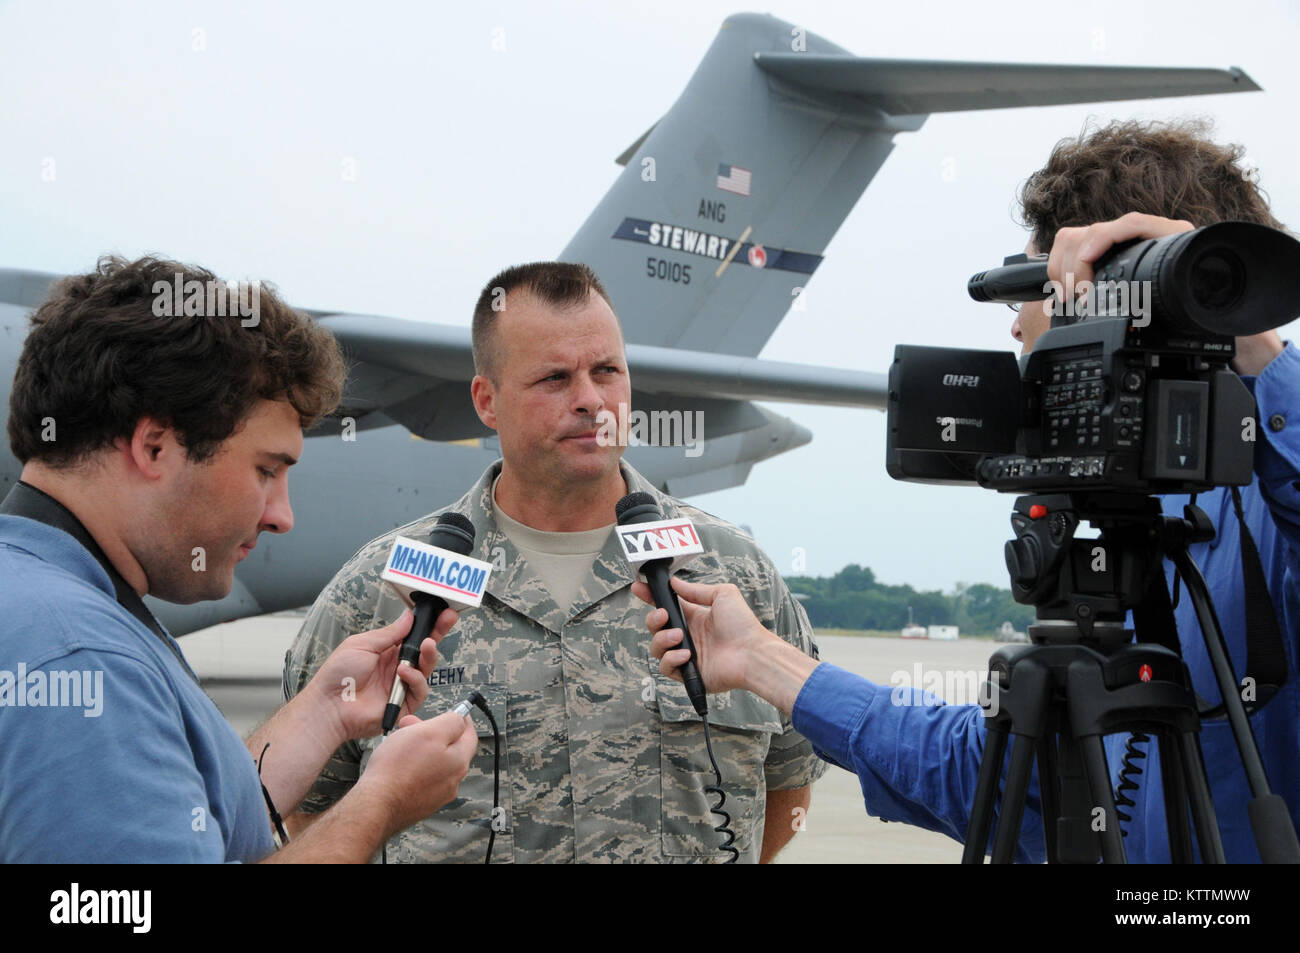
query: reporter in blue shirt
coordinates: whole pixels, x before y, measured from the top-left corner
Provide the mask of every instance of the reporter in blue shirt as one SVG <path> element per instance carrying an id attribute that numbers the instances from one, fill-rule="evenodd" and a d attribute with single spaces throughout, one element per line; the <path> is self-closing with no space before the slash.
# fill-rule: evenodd
<path id="1" fill-rule="evenodd" d="M 366 861 L 386 838 L 451 800 L 477 747 L 477 736 L 454 712 L 422 723 L 416 716 L 435 660 L 434 642 L 454 624 L 455 612 L 444 611 L 415 668 L 404 669 L 408 714 L 374 757 L 359 786 L 299 839 L 274 855 L 269 802 L 285 814 L 295 807 L 335 748 L 346 739 L 378 734 L 410 613 L 391 626 L 349 637 L 325 660 L 315 679 L 244 744 L 200 687 L 177 644 L 142 603 L 146 592 L 179 604 L 219 598 L 231 591 L 234 566 L 252 550 L 260 533 L 291 530 L 287 472 L 303 452 L 303 430 L 337 404 L 345 371 L 336 344 L 328 333 L 260 287 L 252 315 L 188 314 L 159 305 L 158 289 L 206 287 L 210 308 L 216 277 L 193 266 L 149 258 L 101 260 L 97 271 L 59 282 L 33 315 L 12 388 L 8 432 L 23 474 L 0 506 L 0 862 L 55 862 L 328 861 Z"/>
<path id="2" fill-rule="evenodd" d="M 757 625 L 730 588 L 697 586 L 674 580 L 701 656 L 703 678 L 711 691 L 750 690 L 792 715 L 794 725 L 829 760 L 858 774 L 868 812 L 964 839 L 985 739 L 985 719 L 979 707 L 939 705 L 929 693 L 879 686 L 830 664 L 787 652 Z M 1092 265 L 1113 244 L 1134 238 L 1154 238 L 1223 220 L 1243 220 L 1280 228 L 1254 183 L 1237 165 L 1242 150 L 1209 142 L 1200 124 L 1115 123 L 1057 146 L 1046 167 L 1028 179 L 1021 196 L 1025 219 L 1034 231 L 1027 252 L 1050 249 L 1049 276 L 1060 283 L 1073 273 L 1075 285 L 1092 278 Z M 1282 796 L 1300 830 L 1300 585 L 1300 352 L 1273 331 L 1238 339 L 1234 367 L 1254 395 L 1259 410 L 1253 482 L 1241 490 L 1245 523 L 1255 540 L 1284 639 L 1288 673 L 1284 688 L 1250 719 L 1273 792 Z M 1245 601 L 1237 521 L 1227 489 L 1220 488 L 1197 497 L 1218 532 L 1214 540 L 1189 547 L 1206 578 L 1238 677 L 1246 667 Z M 1203 722 L 1200 737 L 1227 861 L 1259 862 L 1246 811 L 1249 789 L 1229 726 L 1224 720 Z M 1130 862 L 1170 861 L 1156 747 L 1150 743 L 1128 824 L 1125 851 Z M 1220 698 L 1190 599 L 1183 598 L 1175 611 L 1181 647 L 1197 693 L 1212 703 Z M 668 675 L 685 659 L 678 630 L 662 630 L 667 614 L 657 609 L 649 615 L 653 652 Z M 1027 802 L 1017 860 L 1042 861 L 1046 856 L 1035 779 Z M 1050 303 L 1022 306 L 1011 329 L 1027 353 L 1050 324 Z M 1116 778 L 1127 734 L 1107 738 L 1107 760 Z M 1163 496 L 1164 512 L 1181 517 L 1188 496 Z M 1166 560 L 1167 581 L 1172 585 L 1173 568 Z"/>

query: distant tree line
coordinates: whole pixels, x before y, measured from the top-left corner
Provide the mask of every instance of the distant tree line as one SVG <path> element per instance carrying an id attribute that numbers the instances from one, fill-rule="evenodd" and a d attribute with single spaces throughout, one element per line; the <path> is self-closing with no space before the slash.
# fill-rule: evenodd
<path id="1" fill-rule="evenodd" d="M 913 621 L 919 625 L 957 625 L 963 635 L 991 635 L 1007 620 L 1020 632 L 1034 621 L 1034 608 L 1016 603 L 1009 590 L 985 584 L 966 585 L 959 582 L 952 592 L 919 591 L 908 585 L 889 585 L 878 583 L 871 569 L 851 563 L 832 577 L 787 576 L 786 581 L 791 591 L 798 594 L 812 624 L 820 628 L 899 630 L 908 623 L 908 610 L 911 606 Z"/>

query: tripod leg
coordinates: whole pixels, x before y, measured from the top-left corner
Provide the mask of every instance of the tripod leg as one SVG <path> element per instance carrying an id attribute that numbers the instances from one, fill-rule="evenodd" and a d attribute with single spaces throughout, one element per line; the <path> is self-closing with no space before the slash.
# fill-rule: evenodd
<path id="1" fill-rule="evenodd" d="M 1212 796 L 1197 735 L 1193 732 L 1185 732 L 1178 736 L 1188 789 L 1189 802 L 1202 862 L 1208 864 L 1224 864 L 1226 860 L 1214 811 Z"/>
<path id="2" fill-rule="evenodd" d="M 1158 735 L 1160 770 L 1171 862 L 1178 864 L 1189 864 L 1194 862 L 1187 808 L 1186 766 L 1176 741 L 1170 735 L 1168 730 L 1161 730 Z"/>
<path id="3" fill-rule="evenodd" d="M 1084 767 L 1093 799 L 1094 809 L 1098 807 L 1103 810 L 1104 826 L 1100 833 L 1103 861 L 1108 864 L 1126 863 L 1126 858 L 1102 741 L 1099 735 L 1088 735 L 1078 740 L 1083 753 Z"/>
<path id="4" fill-rule="evenodd" d="M 987 728 L 985 745 L 963 851 L 962 864 L 983 864 L 994 814 L 998 780 L 1000 776 L 1006 748 L 1008 732 L 1006 726 L 998 726 L 990 720 Z"/>
<path id="5" fill-rule="evenodd" d="M 1043 824 L 1046 854 L 1049 863 L 1054 863 L 1059 861 L 1058 825 L 1055 821 L 1061 814 L 1059 791 L 1054 779 L 1059 778 L 1057 748 L 1053 738 L 1049 735 L 1041 741 L 1038 747 L 1038 775 L 1040 782 L 1040 805 Z"/>
<path id="6" fill-rule="evenodd" d="M 1059 847 L 1053 858 L 1055 862 L 1066 864 L 1096 864 L 1099 858 L 1097 838 L 1091 827 L 1092 813 L 1092 802 L 1087 771 L 1082 760 L 1078 740 L 1071 736 L 1068 723 L 1063 725 L 1060 737 L 1060 751 L 1059 764 L 1053 776 L 1059 779 L 1059 810 L 1053 814 Z"/>
<path id="7" fill-rule="evenodd" d="M 1029 736 L 1017 735 L 1013 743 L 1001 813 L 995 834 L 992 863 L 1013 863 L 1014 852 L 1019 839 L 1025 802 L 1036 745 L 1035 739 Z"/>
<path id="8" fill-rule="evenodd" d="M 1252 799 L 1246 804 L 1252 830 L 1261 858 L 1267 861 L 1300 863 L 1300 843 L 1285 802 L 1272 794 L 1259 751 L 1241 698 L 1224 637 L 1204 578 L 1184 546 L 1168 553 L 1186 584 L 1200 623 L 1206 647 L 1252 794 Z"/>

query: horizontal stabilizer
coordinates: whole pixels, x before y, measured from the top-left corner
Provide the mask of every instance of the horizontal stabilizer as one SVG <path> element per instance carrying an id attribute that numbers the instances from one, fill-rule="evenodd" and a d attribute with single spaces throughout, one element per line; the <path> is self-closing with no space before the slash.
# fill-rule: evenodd
<path id="1" fill-rule="evenodd" d="M 52 284 L 63 276 L 53 273 L 20 269 L 0 268 L 0 303 L 35 309 L 46 297 Z"/>
<path id="2" fill-rule="evenodd" d="M 889 115 L 908 115 L 995 108 L 1057 105 L 1252 91 L 1261 89 L 1242 69 L 1126 67 L 886 59 L 810 53 L 755 53 L 758 68 L 819 98 L 855 97 Z"/>

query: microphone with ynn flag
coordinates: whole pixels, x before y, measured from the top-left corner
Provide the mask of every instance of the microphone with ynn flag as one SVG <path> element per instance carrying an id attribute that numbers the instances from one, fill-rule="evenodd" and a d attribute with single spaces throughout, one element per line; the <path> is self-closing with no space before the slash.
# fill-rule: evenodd
<path id="1" fill-rule="evenodd" d="M 705 688 L 696 663 L 695 647 L 678 600 L 669 582 L 672 572 L 695 555 L 704 551 L 692 521 L 684 517 L 665 520 L 655 498 L 649 493 L 639 491 L 624 496 L 616 505 L 617 533 L 625 555 L 647 582 L 656 606 L 668 610 L 668 628 L 679 628 L 683 634 L 682 646 L 690 651 L 691 656 L 680 668 L 685 688 L 695 710 L 702 718 L 708 711 Z"/>

